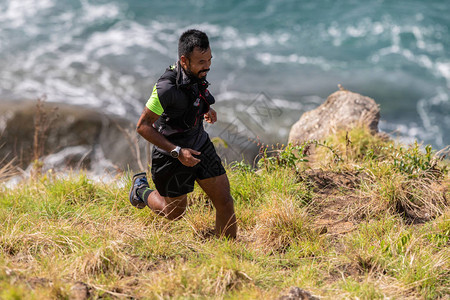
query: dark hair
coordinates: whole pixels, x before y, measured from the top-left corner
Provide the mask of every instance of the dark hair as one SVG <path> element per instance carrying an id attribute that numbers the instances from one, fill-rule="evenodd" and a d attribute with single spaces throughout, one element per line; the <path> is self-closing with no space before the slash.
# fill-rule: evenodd
<path id="1" fill-rule="evenodd" d="M 203 52 L 209 48 L 209 40 L 207 36 L 204 32 L 195 29 L 191 29 L 186 31 L 180 36 L 178 46 L 178 52 L 179 58 L 184 55 L 185 57 L 189 58 L 189 56 L 194 50 L 197 47 Z"/>

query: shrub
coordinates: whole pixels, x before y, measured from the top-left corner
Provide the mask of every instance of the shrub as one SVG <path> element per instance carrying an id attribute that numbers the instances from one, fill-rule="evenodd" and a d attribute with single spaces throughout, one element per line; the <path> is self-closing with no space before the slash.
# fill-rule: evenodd
<path id="1" fill-rule="evenodd" d="M 268 150 L 268 147 L 262 147 L 260 151 L 259 157 L 258 166 L 267 170 L 268 171 L 272 171 L 278 168 L 287 168 L 295 170 L 299 170 L 299 164 L 301 163 L 308 162 L 307 155 L 311 143 L 308 142 L 300 145 L 287 144 L 289 145 L 280 145 L 272 146 L 272 150 Z"/>

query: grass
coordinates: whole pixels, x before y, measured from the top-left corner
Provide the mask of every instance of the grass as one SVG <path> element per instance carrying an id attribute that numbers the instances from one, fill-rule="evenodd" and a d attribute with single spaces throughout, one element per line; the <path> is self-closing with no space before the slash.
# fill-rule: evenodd
<path id="1" fill-rule="evenodd" d="M 91 299 L 137 298 L 142 299 L 190 298 L 235 299 L 274 299 L 287 294 L 290 287 L 297 286 L 322 299 L 448 299 L 450 292 L 450 226 L 448 162 L 438 159 L 430 147 L 421 152 L 419 145 L 403 146 L 370 134 L 361 127 L 348 132 L 341 132 L 323 142 L 295 147 L 289 145 L 266 153 L 257 171 L 242 162 L 227 167 L 239 225 L 238 240 L 210 238 L 207 233 L 214 227 L 214 210 L 198 186 L 190 196 L 187 214 L 179 221 L 171 222 L 157 216 L 147 209 L 137 210 L 130 206 L 127 200 L 131 174 L 121 174 L 114 183 L 105 184 L 91 181 L 83 172 L 62 174 L 47 173 L 22 182 L 14 188 L 0 186 L 0 299 L 68 299 L 74 296 L 74 286 L 82 282 Z M 9 168 L 3 168 L 0 177 L 4 181 Z"/>

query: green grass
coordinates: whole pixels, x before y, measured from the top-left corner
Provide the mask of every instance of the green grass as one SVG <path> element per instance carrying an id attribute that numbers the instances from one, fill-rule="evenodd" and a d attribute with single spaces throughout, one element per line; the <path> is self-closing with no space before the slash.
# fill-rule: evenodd
<path id="1" fill-rule="evenodd" d="M 324 299 L 448 299 L 450 291 L 450 226 L 448 162 L 438 160 L 431 148 L 421 151 L 419 145 L 403 146 L 368 134 L 367 130 L 358 128 L 348 133 L 341 132 L 322 143 L 314 143 L 314 152 L 309 158 L 304 147 L 287 146 L 267 154 L 257 171 L 242 162 L 227 167 L 239 226 L 238 237 L 235 241 L 208 237 L 205 233 L 213 228 L 215 213 L 198 185 L 190 196 L 188 211 L 180 221 L 171 222 L 155 215 L 149 209 L 137 210 L 127 202 L 131 173 L 118 176 L 116 182 L 106 184 L 94 182 L 83 173 L 55 174 L 51 172 L 23 182 L 12 189 L 0 186 L 0 299 L 67 299 L 71 297 L 71 289 L 78 280 L 89 286 L 90 298 L 188 299 L 275 299 L 287 293 L 290 287 L 296 286 Z"/>

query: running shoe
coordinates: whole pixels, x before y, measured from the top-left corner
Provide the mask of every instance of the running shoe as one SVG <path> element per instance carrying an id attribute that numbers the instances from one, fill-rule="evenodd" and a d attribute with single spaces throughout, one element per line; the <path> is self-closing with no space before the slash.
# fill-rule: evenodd
<path id="1" fill-rule="evenodd" d="M 129 199 L 131 204 L 139 209 L 142 209 L 146 207 L 146 205 L 143 199 L 137 194 L 137 190 L 141 188 L 149 187 L 145 172 L 141 172 L 134 175 L 132 185 L 129 194 Z"/>

